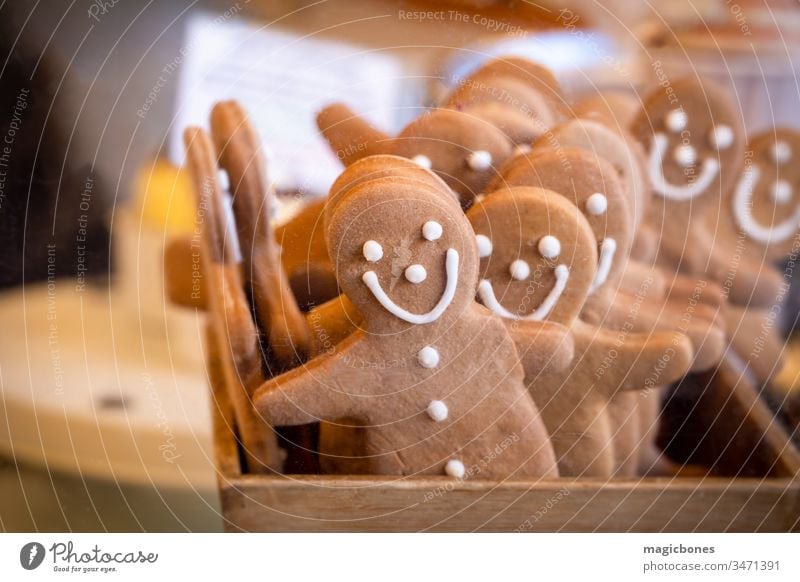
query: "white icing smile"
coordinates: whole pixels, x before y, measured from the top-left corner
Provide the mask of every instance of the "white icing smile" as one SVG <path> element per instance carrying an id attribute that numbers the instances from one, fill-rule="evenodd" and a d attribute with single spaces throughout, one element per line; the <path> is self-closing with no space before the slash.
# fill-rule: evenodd
<path id="1" fill-rule="evenodd" d="M 448 248 L 446 256 L 445 265 L 447 280 L 444 291 L 436 306 L 427 313 L 419 314 L 412 313 L 398 306 L 387 294 L 383 289 L 374 271 L 367 271 L 362 276 L 363 281 L 381 305 L 393 315 L 409 323 L 416 324 L 424 324 L 431 323 L 437 320 L 449 306 L 455 295 L 458 282 L 459 254 L 454 248 Z"/>
<path id="2" fill-rule="evenodd" d="M 593 293 L 601 286 L 605 283 L 610 272 L 617 246 L 615 239 L 611 238 L 604 238 L 600 248 L 598 263 L 598 268 L 593 282 L 588 293 Z"/>
<path id="3" fill-rule="evenodd" d="M 556 281 L 554 286 L 539 306 L 534 311 L 527 315 L 520 315 L 512 313 L 503 307 L 497 299 L 495 295 L 490 281 L 485 279 L 481 281 L 478 287 L 478 295 L 481 301 L 485 306 L 498 315 L 507 319 L 540 321 L 549 315 L 565 289 L 569 278 L 569 268 L 565 265 L 561 264 L 554 269 Z"/>
<path id="4" fill-rule="evenodd" d="M 691 199 L 701 194 L 710 186 L 717 176 L 719 169 L 719 162 L 713 158 L 708 158 L 703 161 L 701 170 L 694 181 L 685 186 L 677 186 L 668 182 L 664 176 L 662 164 L 669 145 L 669 140 L 667 136 L 661 133 L 655 133 L 649 159 L 648 169 L 654 190 L 664 197 L 676 201 L 683 201 Z"/>
<path id="5" fill-rule="evenodd" d="M 755 220 L 751 210 L 752 204 L 753 188 L 758 182 L 761 173 L 757 166 L 752 166 L 744 172 L 738 183 L 734 194 L 733 209 L 735 219 L 742 232 L 751 239 L 764 244 L 779 243 L 788 240 L 800 227 L 800 205 L 797 206 L 793 214 L 783 221 L 771 227 L 764 227 Z"/>

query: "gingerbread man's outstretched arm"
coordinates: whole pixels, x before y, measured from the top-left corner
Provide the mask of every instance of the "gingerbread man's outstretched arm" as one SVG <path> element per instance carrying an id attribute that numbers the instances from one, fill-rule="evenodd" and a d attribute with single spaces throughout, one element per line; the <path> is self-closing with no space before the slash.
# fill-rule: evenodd
<path id="1" fill-rule="evenodd" d="M 311 423 L 321 420 L 332 420 L 345 417 L 360 418 L 360 398 L 356 393 L 365 383 L 358 378 L 360 371 L 359 367 L 348 365 L 351 361 L 361 361 L 357 355 L 359 343 L 362 339 L 362 334 L 356 333 L 337 346 L 334 353 L 330 352 L 312 359 L 306 364 L 275 377 L 261 385 L 253 396 L 254 405 L 265 422 L 273 426 L 288 426 Z"/>
<path id="2" fill-rule="evenodd" d="M 326 107 L 317 114 L 317 126 L 329 144 L 332 150 L 346 167 L 360 159 L 371 155 L 383 153 L 391 138 L 386 134 L 374 127 L 343 104 L 335 103 Z"/>
<path id="3" fill-rule="evenodd" d="M 574 342 L 569 329 L 562 325 L 554 322 L 522 321 L 510 321 L 506 325 L 516 345 L 519 357 L 526 377 L 534 377 L 546 369 L 554 371 L 563 371 L 571 364 L 574 354 Z"/>
<path id="4" fill-rule="evenodd" d="M 625 390 L 652 388 L 677 381 L 691 369 L 693 351 L 689 338 L 677 332 L 629 333 L 622 331 L 614 331 L 588 325 L 577 321 L 572 327 L 576 348 L 576 357 L 582 365 L 592 367 L 597 380 L 596 385 L 601 387 L 610 394 Z"/>

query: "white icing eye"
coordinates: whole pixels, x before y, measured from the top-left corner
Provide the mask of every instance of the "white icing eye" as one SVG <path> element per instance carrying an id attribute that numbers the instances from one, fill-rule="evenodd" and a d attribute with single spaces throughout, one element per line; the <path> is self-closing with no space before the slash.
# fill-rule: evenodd
<path id="1" fill-rule="evenodd" d="M 516 146 L 513 150 L 512 155 L 522 155 L 530 153 L 532 150 L 531 146 L 526 144 L 521 144 Z"/>
<path id="2" fill-rule="evenodd" d="M 561 250 L 561 245 L 559 239 L 551 235 L 546 235 L 539 240 L 538 247 L 538 251 L 544 258 L 553 259 L 559 255 Z"/>
<path id="3" fill-rule="evenodd" d="M 678 133 L 686 129 L 688 122 L 688 117 L 685 111 L 681 109 L 675 109 L 668 113 L 665 119 L 665 125 L 672 133 Z"/>
<path id="4" fill-rule="evenodd" d="M 783 141 L 777 141 L 774 145 L 772 149 L 771 154 L 773 161 L 780 164 L 785 163 L 790 160 L 792 155 L 792 151 L 791 147 L 787 142 Z"/>
<path id="5" fill-rule="evenodd" d="M 437 222 L 433 221 L 428 221 L 423 225 L 422 229 L 422 233 L 424 238 L 429 241 L 433 241 L 437 240 L 441 237 L 443 233 L 443 229 L 441 225 Z"/>
<path id="6" fill-rule="evenodd" d="M 439 400 L 434 400 L 429 403 L 426 411 L 430 418 L 436 422 L 442 422 L 448 418 L 449 411 L 447 405 L 443 402 Z"/>
<path id="7" fill-rule="evenodd" d="M 411 160 L 421 167 L 428 169 L 432 169 L 432 163 L 429 157 L 422 154 L 417 154 Z"/>
<path id="8" fill-rule="evenodd" d="M 524 280 L 528 278 L 530 274 L 530 268 L 527 262 L 523 260 L 519 259 L 512 262 L 509 269 L 510 274 L 512 278 L 519 281 Z"/>
<path id="9" fill-rule="evenodd" d="M 732 128 L 726 125 L 716 125 L 711 132 L 710 137 L 711 144 L 718 150 L 724 150 L 729 148 L 734 142 L 734 134 Z"/>
<path id="10" fill-rule="evenodd" d="M 434 348 L 430 346 L 426 346 L 419 351 L 417 355 L 420 365 L 425 368 L 430 369 L 434 368 L 439 365 L 440 357 L 438 351 Z"/>
<path id="11" fill-rule="evenodd" d="M 414 264 L 405 269 L 405 276 L 408 281 L 415 284 L 419 284 L 425 280 L 427 276 L 427 272 L 423 266 L 418 264 Z"/>
<path id="12" fill-rule="evenodd" d="M 589 214 L 597 216 L 606 213 L 608 206 L 608 202 L 606 197 L 601 193 L 593 193 L 586 201 L 586 209 Z"/>
<path id="13" fill-rule="evenodd" d="M 793 189 L 791 184 L 785 180 L 778 180 L 772 185 L 771 194 L 774 201 L 779 204 L 784 204 L 790 201 L 793 194 Z"/>
<path id="14" fill-rule="evenodd" d="M 370 262 L 376 262 L 383 258 L 383 250 L 380 244 L 373 240 L 368 240 L 370 241 L 365 242 L 362 249 L 363 254 L 365 259 Z"/>
<path id="15" fill-rule="evenodd" d="M 688 167 L 693 166 L 696 162 L 697 156 L 696 151 L 692 145 L 685 144 L 678 146 L 674 149 L 673 156 L 674 160 L 682 167 Z"/>
<path id="16" fill-rule="evenodd" d="M 478 150 L 471 153 L 468 159 L 468 164 L 471 169 L 477 171 L 486 171 L 491 167 L 492 161 L 492 156 L 490 152 L 483 150 Z"/>
<path id="17" fill-rule="evenodd" d="M 464 465 L 460 460 L 452 459 L 447 462 L 445 469 L 446 474 L 452 477 L 459 479 L 463 479 L 466 473 Z"/>
<path id="18" fill-rule="evenodd" d="M 487 236 L 479 233 L 476 237 L 476 241 L 478 249 L 478 253 L 480 258 L 485 258 L 490 256 L 493 250 L 493 245 L 491 240 Z"/>

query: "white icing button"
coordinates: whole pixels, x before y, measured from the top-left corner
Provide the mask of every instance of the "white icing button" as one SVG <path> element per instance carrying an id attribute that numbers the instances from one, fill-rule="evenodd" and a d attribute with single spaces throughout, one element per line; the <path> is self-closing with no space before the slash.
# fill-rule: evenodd
<path id="1" fill-rule="evenodd" d="M 424 238 L 429 241 L 433 241 L 437 240 L 441 237 L 443 233 L 443 229 L 441 225 L 437 222 L 433 221 L 427 221 L 422 228 L 422 233 Z"/>
<path id="2" fill-rule="evenodd" d="M 532 150 L 531 146 L 526 144 L 521 144 L 516 146 L 513 150 L 512 154 L 515 155 L 523 155 L 531 152 Z"/>
<path id="3" fill-rule="evenodd" d="M 674 159 L 681 167 L 688 167 L 692 166 L 696 163 L 697 155 L 695 150 L 691 145 L 683 144 L 684 145 L 677 146 L 674 151 Z"/>
<path id="4" fill-rule="evenodd" d="M 788 162 L 792 155 L 792 151 L 791 147 L 787 142 L 783 141 L 777 141 L 774 145 L 771 152 L 773 161 L 780 164 Z"/>
<path id="5" fill-rule="evenodd" d="M 790 201 L 793 194 L 793 189 L 791 184 L 785 180 L 778 180 L 772 185 L 771 194 L 774 201 L 780 204 L 784 204 Z"/>
<path id="6" fill-rule="evenodd" d="M 478 150 L 469 155 L 468 164 L 471 169 L 477 171 L 486 171 L 491 167 L 492 161 L 492 156 L 490 152 L 483 150 Z"/>
<path id="7" fill-rule="evenodd" d="M 447 462 L 445 469 L 446 474 L 452 477 L 459 479 L 463 479 L 466 473 L 464 465 L 462 462 L 456 459 L 452 459 Z"/>
<path id="8" fill-rule="evenodd" d="M 530 274 L 530 268 L 527 262 L 523 260 L 518 259 L 511 263 L 509 270 L 511 277 L 516 280 L 523 280 L 527 279 Z"/>
<path id="9" fill-rule="evenodd" d="M 418 165 L 426 169 L 432 169 L 432 163 L 430 158 L 422 154 L 418 154 L 413 157 L 412 160 L 414 162 Z"/>
<path id="10" fill-rule="evenodd" d="M 493 250 L 493 245 L 491 240 L 487 236 L 479 233 L 476 237 L 476 241 L 478 248 L 479 258 L 485 258 L 490 256 Z"/>
<path id="11" fill-rule="evenodd" d="M 729 148 L 734 142 L 734 134 L 732 128 L 726 125 L 716 125 L 711 133 L 710 139 L 713 146 L 718 150 L 724 150 Z"/>
<path id="12" fill-rule="evenodd" d="M 383 250 L 380 244 L 373 240 L 368 240 L 370 241 L 365 242 L 362 249 L 363 254 L 366 260 L 372 262 L 376 262 L 380 260 L 383 256 Z"/>
<path id="13" fill-rule="evenodd" d="M 607 198 L 601 193 L 593 193 L 586 201 L 586 209 L 589 214 L 597 216 L 605 213 L 608 206 Z"/>
<path id="14" fill-rule="evenodd" d="M 439 400 L 434 400 L 429 403 L 426 411 L 430 418 L 436 422 L 441 422 L 447 419 L 449 411 L 447 405 L 443 402 Z"/>
<path id="15" fill-rule="evenodd" d="M 405 269 L 405 276 L 408 281 L 415 284 L 419 284 L 425 280 L 427 276 L 427 272 L 423 266 L 418 264 L 414 264 Z"/>
<path id="16" fill-rule="evenodd" d="M 538 242 L 538 250 L 542 257 L 549 259 L 554 259 L 560 254 L 561 246 L 559 239 L 551 235 L 546 235 Z"/>
<path id="17" fill-rule="evenodd" d="M 418 352 L 418 361 L 422 367 L 430 369 L 437 367 L 440 360 L 439 352 L 434 348 L 430 346 L 426 346 Z"/>
<path id="18" fill-rule="evenodd" d="M 686 129 L 688 122 L 688 117 L 685 111 L 681 109 L 676 109 L 669 112 L 666 117 L 665 122 L 667 129 L 674 133 L 678 133 Z"/>

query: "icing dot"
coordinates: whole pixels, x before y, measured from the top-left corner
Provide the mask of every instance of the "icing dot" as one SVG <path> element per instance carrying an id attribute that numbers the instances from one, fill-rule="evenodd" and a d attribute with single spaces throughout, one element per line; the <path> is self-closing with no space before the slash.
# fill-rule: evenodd
<path id="1" fill-rule="evenodd" d="M 586 209 L 589 214 L 597 216 L 605 213 L 608 206 L 607 198 L 601 193 L 593 193 L 586 201 Z"/>
<path id="2" fill-rule="evenodd" d="M 372 262 L 376 262 L 380 260 L 383 256 L 383 250 L 380 244 L 373 240 L 368 240 L 370 241 L 365 242 L 362 249 L 363 254 L 366 260 Z"/>
<path id="3" fill-rule="evenodd" d="M 668 113 L 665 120 L 666 127 L 672 132 L 677 133 L 682 131 L 687 127 L 688 121 L 688 117 L 685 111 L 681 109 L 675 109 Z"/>
<path id="4" fill-rule="evenodd" d="M 711 144 L 718 150 L 724 150 L 729 148 L 734 142 L 734 134 L 732 128 L 726 125 L 718 125 L 713 128 L 710 136 Z"/>
<path id="5" fill-rule="evenodd" d="M 550 259 L 554 259 L 560 254 L 561 246 L 559 239 L 551 235 L 547 235 L 541 238 L 538 244 L 539 253 L 545 258 Z"/>
<path id="6" fill-rule="evenodd" d="M 784 204 L 790 201 L 793 194 L 793 189 L 791 184 L 785 180 L 778 180 L 772 185 L 771 194 L 774 201 L 780 204 Z"/>
<path id="7" fill-rule="evenodd" d="M 427 276 L 427 272 L 423 266 L 418 264 L 414 264 L 405 269 L 405 276 L 408 281 L 415 284 L 419 284 L 425 280 Z"/>
<path id="8" fill-rule="evenodd" d="M 445 467 L 445 473 L 450 476 L 459 479 L 463 479 L 466 473 L 464 465 L 460 460 L 454 459 L 450 459 L 447 463 Z"/>
<path id="9" fill-rule="evenodd" d="M 418 154 L 413 157 L 412 160 L 414 162 L 418 165 L 426 169 L 432 169 L 432 163 L 430 158 L 422 154 Z"/>
<path id="10" fill-rule="evenodd" d="M 530 274 L 530 268 L 527 262 L 519 259 L 512 262 L 509 269 L 510 274 L 513 279 L 518 280 L 523 280 L 527 279 Z"/>
<path id="11" fill-rule="evenodd" d="M 792 155 L 792 151 L 791 147 L 787 142 L 783 141 L 777 141 L 774 145 L 771 152 L 772 158 L 774 162 L 781 164 L 786 162 L 790 159 Z"/>
<path id="12" fill-rule="evenodd" d="M 449 411 L 447 405 L 443 402 L 439 400 L 434 400 L 429 403 L 426 411 L 430 418 L 436 422 L 442 422 L 448 418 Z"/>
<path id="13" fill-rule="evenodd" d="M 687 167 L 694 165 L 696 161 L 697 155 L 695 150 L 691 145 L 683 144 L 675 148 L 673 155 L 675 160 L 680 166 Z"/>
<path id="14" fill-rule="evenodd" d="M 512 154 L 515 155 L 523 155 L 531 152 L 532 150 L 531 146 L 526 144 L 521 144 L 514 147 Z"/>
<path id="15" fill-rule="evenodd" d="M 479 233 L 476 237 L 476 241 L 478 248 L 479 257 L 484 258 L 490 256 L 493 250 L 493 245 L 491 240 L 487 236 Z"/>
<path id="16" fill-rule="evenodd" d="M 442 236 L 443 230 L 442 226 L 438 222 L 432 221 L 427 221 L 422 228 L 422 233 L 424 238 L 429 241 L 433 241 L 438 240 Z"/>
<path id="17" fill-rule="evenodd" d="M 437 350 L 431 346 L 427 346 L 418 351 L 418 360 L 421 366 L 428 369 L 434 368 L 439 365 L 440 356 Z"/>
<path id="18" fill-rule="evenodd" d="M 492 157 L 491 153 L 485 150 L 478 150 L 471 153 L 468 159 L 468 164 L 471 169 L 477 171 L 486 171 L 491 167 L 492 161 Z"/>

